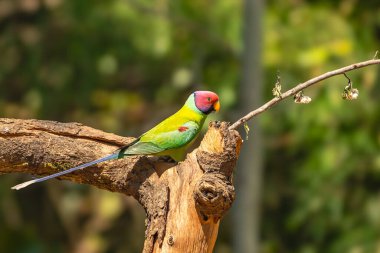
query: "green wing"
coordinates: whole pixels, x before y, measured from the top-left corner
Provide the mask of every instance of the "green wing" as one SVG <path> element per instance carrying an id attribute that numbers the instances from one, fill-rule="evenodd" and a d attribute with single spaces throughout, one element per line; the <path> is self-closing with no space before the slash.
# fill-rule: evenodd
<path id="1" fill-rule="evenodd" d="M 168 122 L 163 121 L 167 124 L 160 124 L 155 127 L 141 136 L 139 141 L 125 150 L 124 155 L 144 155 L 161 153 L 168 150 L 177 149 L 185 146 L 188 144 L 196 137 L 200 130 L 200 125 L 193 121 L 189 121 L 183 124 L 179 124 L 176 121 L 175 124 L 169 124 L 170 128 L 166 127 Z"/>

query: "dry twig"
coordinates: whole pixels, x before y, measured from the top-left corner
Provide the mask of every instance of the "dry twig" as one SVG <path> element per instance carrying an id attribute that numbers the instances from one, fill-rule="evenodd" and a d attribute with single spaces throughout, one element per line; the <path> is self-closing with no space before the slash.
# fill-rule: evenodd
<path id="1" fill-rule="evenodd" d="M 229 127 L 230 130 L 233 130 L 237 128 L 254 117 L 268 110 L 274 105 L 288 97 L 293 96 L 304 89 L 321 81 L 337 75 L 343 74 L 350 71 L 361 68 L 371 65 L 380 64 L 380 59 L 373 59 L 366 61 L 357 63 L 344 67 L 328 72 L 304 82 L 299 84 L 293 88 L 281 94 L 281 96 L 277 96 L 258 108 L 250 112 L 238 120 Z"/>

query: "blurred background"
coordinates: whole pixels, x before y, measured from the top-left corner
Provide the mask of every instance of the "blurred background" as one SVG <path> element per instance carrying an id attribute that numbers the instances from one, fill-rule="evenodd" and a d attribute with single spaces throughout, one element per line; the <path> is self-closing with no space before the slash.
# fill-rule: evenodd
<path id="1" fill-rule="evenodd" d="M 371 59 L 380 48 L 380 2 L 376 0 L 344 0 L 340 1 L 318 0 L 267 1 L 261 0 L 183 0 L 179 1 L 157 0 L 64 1 L 60 0 L 0 0 L 0 117 L 54 120 L 64 122 L 76 121 L 106 131 L 127 136 L 137 136 L 178 109 L 189 94 L 196 89 L 213 90 L 221 96 L 222 111 L 211 118 L 232 122 L 272 97 L 272 89 L 279 72 L 283 91 L 317 75 L 359 61 Z M 342 101 L 341 94 L 348 81 L 342 76 L 333 77 L 305 91 L 314 100 L 308 105 L 299 105 L 288 99 L 260 116 L 258 121 L 250 122 L 249 140 L 245 142 L 236 174 L 237 199 L 232 209 L 222 221 L 215 249 L 216 253 L 247 252 L 270 253 L 274 252 L 297 253 L 353 253 L 380 252 L 380 99 L 379 67 L 373 66 L 348 73 L 360 95 L 356 101 Z M 141 252 L 144 239 L 144 212 L 134 199 L 87 186 L 58 181 L 50 181 L 20 192 L 11 191 L 10 187 L 31 177 L 26 175 L 1 175 L 0 180 L 0 252 L 21 253 L 53 252 L 96 253 Z"/>

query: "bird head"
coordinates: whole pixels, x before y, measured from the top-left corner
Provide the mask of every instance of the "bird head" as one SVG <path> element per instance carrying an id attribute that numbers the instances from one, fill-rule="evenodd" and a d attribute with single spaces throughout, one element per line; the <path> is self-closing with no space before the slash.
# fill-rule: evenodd
<path id="1" fill-rule="evenodd" d="M 216 93 L 209 91 L 195 91 L 190 97 L 188 101 L 193 103 L 194 106 L 201 112 L 205 114 L 208 114 L 214 111 L 219 111 L 220 107 L 219 97 Z"/>

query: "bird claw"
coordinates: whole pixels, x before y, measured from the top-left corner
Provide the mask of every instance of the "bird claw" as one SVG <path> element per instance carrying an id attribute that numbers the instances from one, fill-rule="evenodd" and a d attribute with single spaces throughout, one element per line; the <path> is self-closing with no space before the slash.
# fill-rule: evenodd
<path id="1" fill-rule="evenodd" d="M 169 163 L 177 163 L 172 157 L 168 156 L 159 156 L 158 161 Z"/>

